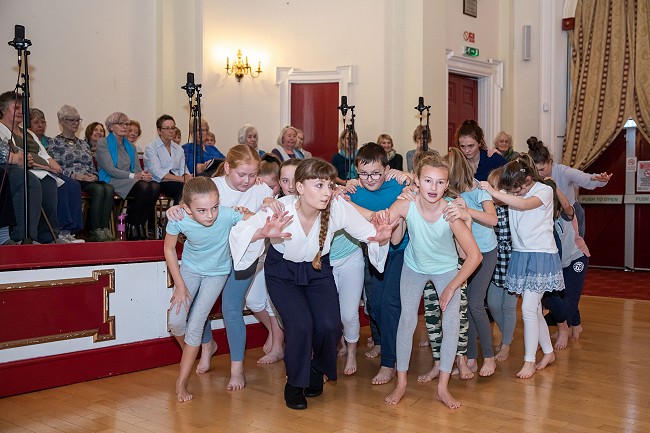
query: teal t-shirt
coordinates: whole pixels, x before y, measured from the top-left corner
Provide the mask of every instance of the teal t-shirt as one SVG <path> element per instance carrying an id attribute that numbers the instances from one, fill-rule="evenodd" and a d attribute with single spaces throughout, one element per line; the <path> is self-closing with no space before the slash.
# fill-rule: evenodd
<path id="1" fill-rule="evenodd" d="M 359 249 L 360 245 L 359 241 L 350 236 L 348 233 L 343 230 L 340 230 L 335 233 L 330 249 L 329 255 L 331 260 L 336 260 L 341 259 L 347 257 Z"/>
<path id="2" fill-rule="evenodd" d="M 209 227 L 203 226 L 187 215 L 180 221 L 168 221 L 166 231 L 172 235 L 184 234 L 187 239 L 184 244 L 182 256 L 183 265 L 187 266 L 198 273 L 207 276 L 228 275 L 231 270 L 231 255 L 229 245 L 229 235 L 231 228 L 241 220 L 243 215 L 229 207 L 219 206 L 219 211 L 216 221 Z"/>
<path id="3" fill-rule="evenodd" d="M 488 226 L 472 220 L 472 233 L 481 252 L 483 253 L 493 251 L 497 246 L 496 234 L 493 226 Z M 475 188 L 470 191 L 461 193 L 460 195 L 465 201 L 468 207 L 476 210 L 483 211 L 482 203 L 485 201 L 492 201 L 492 197 L 484 190 L 477 188 Z"/>

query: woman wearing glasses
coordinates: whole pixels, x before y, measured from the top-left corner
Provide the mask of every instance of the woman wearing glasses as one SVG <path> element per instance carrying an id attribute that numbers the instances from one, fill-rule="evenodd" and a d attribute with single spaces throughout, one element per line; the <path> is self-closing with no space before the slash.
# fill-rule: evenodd
<path id="1" fill-rule="evenodd" d="M 157 119 L 156 124 L 159 137 L 146 147 L 144 154 L 144 165 L 146 170 L 150 172 L 154 181 L 160 183 L 160 189 L 162 193 L 173 198 L 175 205 L 180 203 L 184 183 L 192 177 L 185 163 L 185 156 L 183 148 L 177 143 L 173 142 L 176 132 L 176 126 L 173 117 L 166 114 L 164 114 Z"/>
<path id="2" fill-rule="evenodd" d="M 90 242 L 111 241 L 115 239 L 109 227 L 113 200 L 114 189 L 110 184 L 99 181 L 98 174 L 94 165 L 92 152 L 89 144 L 76 136 L 82 120 L 76 108 L 69 105 L 63 105 L 57 113 L 58 120 L 62 129 L 62 133 L 50 140 L 48 151 L 61 167 L 63 174 L 79 182 L 83 191 L 91 195 L 90 212 Z"/>
<path id="3" fill-rule="evenodd" d="M 160 193 L 160 185 L 152 179 L 152 175 L 147 171 L 141 168 L 135 148 L 126 138 L 130 124 L 127 114 L 116 112 L 108 116 L 105 122 L 106 127 L 109 132 L 107 137 L 99 139 L 97 145 L 97 158 L 99 169 L 99 180 L 111 184 L 119 196 L 128 200 L 127 213 L 127 239 L 132 240 L 148 239 L 145 225 L 148 216 L 153 214 L 155 205 Z"/>
<path id="4" fill-rule="evenodd" d="M 352 131 L 352 136 L 348 129 L 344 129 L 339 135 L 338 152 L 332 158 L 332 164 L 337 170 L 337 176 L 335 180 L 336 184 L 345 186 L 348 180 L 357 178 L 356 168 L 354 162 L 357 153 L 358 139 L 356 131 Z"/>

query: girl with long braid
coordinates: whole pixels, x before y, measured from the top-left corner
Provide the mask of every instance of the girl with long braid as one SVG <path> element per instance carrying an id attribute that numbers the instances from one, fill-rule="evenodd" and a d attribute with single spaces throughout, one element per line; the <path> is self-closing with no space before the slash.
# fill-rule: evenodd
<path id="1" fill-rule="evenodd" d="M 246 222 L 235 226 L 229 237 L 235 269 L 246 269 L 264 251 L 264 238 L 269 238 L 270 242 L 264 268 L 267 287 L 271 299 L 283 322 L 286 342 L 284 359 L 287 375 L 284 395 L 287 406 L 293 409 L 305 409 L 307 405 L 306 397 L 315 397 L 323 393 L 323 376 L 336 381 L 337 344 L 341 335 L 341 321 L 338 295 L 329 258 L 330 245 L 335 232 L 343 228 L 353 237 L 368 244 L 368 254 L 373 265 L 382 270 L 386 259 L 392 228 L 385 219 L 375 221 L 374 226 L 343 199 L 332 199 L 334 182 L 338 171 L 330 164 L 320 159 L 311 158 L 300 162 L 295 170 L 295 184 L 296 194 L 278 199 L 284 206 L 286 212 L 274 214 L 271 209 L 259 212 Z"/>

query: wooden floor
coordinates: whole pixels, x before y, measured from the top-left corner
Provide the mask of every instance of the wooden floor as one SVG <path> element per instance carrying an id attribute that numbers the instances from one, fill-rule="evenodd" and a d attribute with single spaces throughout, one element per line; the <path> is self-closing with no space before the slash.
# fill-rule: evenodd
<path id="1" fill-rule="evenodd" d="M 0 400 L 0 432 L 101 432 L 105 431 L 150 432 L 423 432 L 465 431 L 470 432 L 595 432 L 650 431 L 650 373 L 647 366 L 650 355 L 650 302 L 585 296 L 581 303 L 584 331 L 582 340 L 559 352 L 555 363 L 529 380 L 517 380 L 514 375 L 521 365 L 523 353 L 522 323 L 518 323 L 512 357 L 500 365 L 495 376 L 467 381 L 452 378 L 451 391 L 464 404 L 459 410 L 451 411 L 435 400 L 436 383 L 418 384 L 415 376 L 431 367 L 431 349 L 415 347 L 411 365 L 409 390 L 399 406 L 387 406 L 382 401 L 393 385 L 371 386 L 370 379 L 379 366 L 378 358 L 371 360 L 359 355 L 359 373 L 326 384 L 323 396 L 309 400 L 308 410 L 294 411 L 284 407 L 282 394 L 285 377 L 282 363 L 258 368 L 254 361 L 262 354 L 260 349 L 248 350 L 246 363 L 248 384 L 244 391 L 226 392 L 227 355 L 214 358 L 211 372 L 201 377 L 192 376 L 190 386 L 196 399 L 184 404 L 176 403 L 173 389 L 178 367 L 171 366 L 13 397 Z M 416 334 L 416 341 L 425 335 L 422 323 Z M 362 341 L 367 337 L 369 330 L 366 326 L 362 331 Z"/>

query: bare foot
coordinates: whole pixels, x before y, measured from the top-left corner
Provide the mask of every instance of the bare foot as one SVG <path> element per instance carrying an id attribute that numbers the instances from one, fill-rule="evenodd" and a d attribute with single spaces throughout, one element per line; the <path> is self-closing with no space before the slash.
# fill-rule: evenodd
<path id="1" fill-rule="evenodd" d="M 271 351 L 273 343 L 272 337 L 272 333 L 270 332 L 269 332 L 266 340 L 263 346 L 263 350 L 265 354 L 267 354 Z"/>
<path id="2" fill-rule="evenodd" d="M 559 330 L 558 332 L 555 332 L 550 335 L 551 338 L 553 339 L 557 339 L 559 334 Z"/>
<path id="3" fill-rule="evenodd" d="M 402 385 L 403 384 L 398 383 L 394 389 L 385 399 L 386 404 L 394 405 L 398 404 L 403 396 L 404 396 L 406 389 L 406 384 Z"/>
<path id="4" fill-rule="evenodd" d="M 196 369 L 196 374 L 202 374 L 207 372 L 210 368 L 211 357 L 215 354 L 219 346 L 213 340 L 209 343 L 201 345 L 202 349 L 200 359 Z"/>
<path id="5" fill-rule="evenodd" d="M 366 342 L 367 347 L 373 347 L 375 345 L 372 336 L 368 336 Z"/>
<path id="6" fill-rule="evenodd" d="M 426 383 L 431 381 L 437 377 L 438 377 L 440 371 L 439 369 L 440 361 L 436 360 L 432 369 L 428 372 L 422 375 L 419 375 L 417 380 L 421 383 Z"/>
<path id="7" fill-rule="evenodd" d="M 395 369 L 383 366 L 381 366 L 377 375 L 370 381 L 374 385 L 379 385 L 389 383 L 395 376 Z"/>
<path id="8" fill-rule="evenodd" d="M 509 356 L 510 346 L 511 345 L 506 345 L 502 344 L 499 349 L 497 354 L 495 356 L 496 361 L 501 362 L 507 360 Z"/>
<path id="9" fill-rule="evenodd" d="M 570 330 L 568 326 L 566 321 L 558 324 L 558 333 L 557 340 L 554 346 L 555 350 L 562 350 L 566 348 L 568 344 L 568 339 L 570 334 Z"/>
<path id="10" fill-rule="evenodd" d="M 419 347 L 426 347 L 430 346 L 430 344 L 429 340 L 423 340 L 419 342 Z"/>
<path id="11" fill-rule="evenodd" d="M 272 351 L 258 359 L 257 363 L 260 364 L 272 364 L 277 362 L 283 359 L 284 353 L 283 351 Z"/>
<path id="12" fill-rule="evenodd" d="M 245 377 L 243 367 L 243 361 L 238 361 L 234 362 L 231 362 L 231 376 L 229 382 L 227 386 L 227 390 L 231 391 L 240 390 L 245 387 Z"/>
<path id="13" fill-rule="evenodd" d="M 496 361 L 494 357 L 490 358 L 484 358 L 484 361 L 482 366 L 478 374 L 482 377 L 487 377 L 493 375 L 496 369 Z"/>
<path id="14" fill-rule="evenodd" d="M 351 375 L 357 372 L 357 363 L 356 354 L 354 354 L 348 353 L 345 366 L 344 369 L 344 374 L 347 375 Z"/>
<path id="15" fill-rule="evenodd" d="M 185 402 L 189 401 L 193 399 L 193 395 L 188 392 L 185 382 L 180 382 L 180 380 L 176 382 L 176 387 L 177 401 L 180 402 Z"/>
<path id="16" fill-rule="evenodd" d="M 534 362 L 524 362 L 524 364 L 522 368 L 516 375 L 518 378 L 525 379 L 531 378 L 535 373 L 536 371 Z"/>
<path id="17" fill-rule="evenodd" d="M 580 325 L 575 326 L 571 327 L 571 338 L 576 341 L 578 341 L 581 333 L 583 330 L 582 326 Z"/>
<path id="18" fill-rule="evenodd" d="M 474 365 L 474 371 L 469 367 L 468 362 L 466 356 L 457 356 L 457 363 L 456 361 L 457 368 L 452 371 L 452 375 L 455 374 L 459 374 L 462 380 L 468 380 L 474 378 L 474 372 L 478 370 L 477 365 Z"/>
<path id="19" fill-rule="evenodd" d="M 460 408 L 461 404 L 458 400 L 456 400 L 449 392 L 446 388 L 442 390 L 438 388 L 438 392 L 437 399 L 439 400 L 449 408 L 452 409 L 456 409 Z"/>
<path id="20" fill-rule="evenodd" d="M 545 354 L 541 360 L 535 367 L 536 370 L 542 370 L 550 364 L 555 360 L 555 357 L 554 352 L 550 352 L 552 353 Z"/>
<path id="21" fill-rule="evenodd" d="M 381 354 L 381 346 L 379 345 L 374 345 L 370 350 L 365 353 L 365 356 L 369 358 L 374 358 Z"/>
<path id="22" fill-rule="evenodd" d="M 343 357 L 347 355 L 348 353 L 347 345 L 343 345 L 337 352 L 337 357 Z"/>

